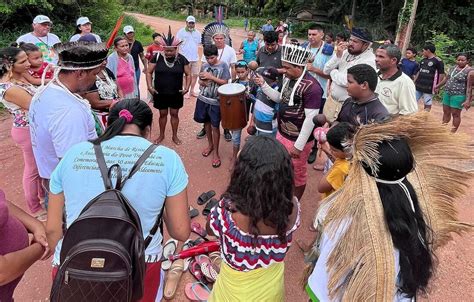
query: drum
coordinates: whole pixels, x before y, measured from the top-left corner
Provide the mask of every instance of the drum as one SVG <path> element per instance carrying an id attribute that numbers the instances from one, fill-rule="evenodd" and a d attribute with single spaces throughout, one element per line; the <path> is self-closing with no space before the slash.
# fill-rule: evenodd
<path id="1" fill-rule="evenodd" d="M 247 115 L 246 97 L 245 93 L 246 89 L 244 85 L 236 83 L 232 83 L 228 84 L 224 84 L 218 88 L 218 92 L 220 101 L 220 107 L 222 126 L 225 129 L 235 130 L 238 129 L 243 129 L 247 125 L 247 121 L 248 113 Z"/>

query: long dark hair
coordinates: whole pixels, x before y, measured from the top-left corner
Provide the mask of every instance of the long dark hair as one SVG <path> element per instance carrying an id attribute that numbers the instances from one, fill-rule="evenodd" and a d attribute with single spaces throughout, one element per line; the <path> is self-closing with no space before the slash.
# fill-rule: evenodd
<path id="1" fill-rule="evenodd" d="M 250 138 L 241 151 L 236 162 L 231 178 L 230 183 L 223 197 L 231 200 L 236 210 L 250 218 L 249 227 L 249 233 L 253 234 L 256 238 L 259 234 L 257 223 L 262 221 L 267 225 L 276 229 L 278 237 L 282 242 L 286 242 L 286 233 L 289 223 L 289 217 L 292 213 L 293 209 L 293 181 L 294 175 L 290 156 L 282 144 L 272 138 L 259 136 Z"/>
<path id="2" fill-rule="evenodd" d="M 417 292 L 424 292 L 433 273 L 433 269 L 432 236 L 432 231 L 426 224 L 414 189 L 410 182 L 404 177 L 411 172 L 414 166 L 414 159 L 408 143 L 402 139 L 381 142 L 378 146 L 378 150 L 381 156 L 377 178 L 383 180 L 392 181 L 404 178 L 402 182 L 408 190 L 413 204 L 414 212 L 409 199 L 400 184 L 390 184 L 377 182 L 378 191 L 383 205 L 385 218 L 394 245 L 399 251 L 399 260 L 400 270 L 398 287 L 400 291 L 408 298 L 416 296 Z M 369 168 L 365 167 L 367 173 L 372 174 Z"/>
<path id="3" fill-rule="evenodd" d="M 137 125 L 142 131 L 148 126 L 152 126 L 153 115 L 152 111 L 148 105 L 145 102 L 135 98 L 136 99 L 127 99 L 120 101 L 114 105 L 110 111 L 108 121 L 108 127 L 102 135 L 96 139 L 91 141 L 94 144 L 99 144 L 104 141 L 108 140 L 121 133 L 124 127 L 127 123 L 126 118 L 119 115 L 120 111 L 125 109 L 129 111 L 133 117 L 130 123 Z"/>
<path id="4" fill-rule="evenodd" d="M 18 54 L 23 51 L 22 49 L 15 47 L 7 47 L 0 49 L 0 77 L 3 77 L 13 65 L 16 62 Z"/>

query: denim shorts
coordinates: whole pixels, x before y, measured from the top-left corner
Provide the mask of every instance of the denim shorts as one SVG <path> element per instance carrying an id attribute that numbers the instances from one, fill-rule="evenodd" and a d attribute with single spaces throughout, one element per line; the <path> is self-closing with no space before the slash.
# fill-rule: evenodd
<path id="1" fill-rule="evenodd" d="M 194 115 L 194 120 L 199 123 L 205 123 L 210 122 L 212 127 L 217 128 L 219 128 L 221 119 L 220 109 L 220 105 L 211 105 L 202 101 L 198 99 L 197 98 L 196 105 Z"/>
<path id="2" fill-rule="evenodd" d="M 416 98 L 417 102 L 422 96 L 423 98 L 425 106 L 426 105 L 432 105 L 432 102 L 433 94 L 424 93 L 420 91 L 417 90 L 416 93 Z"/>

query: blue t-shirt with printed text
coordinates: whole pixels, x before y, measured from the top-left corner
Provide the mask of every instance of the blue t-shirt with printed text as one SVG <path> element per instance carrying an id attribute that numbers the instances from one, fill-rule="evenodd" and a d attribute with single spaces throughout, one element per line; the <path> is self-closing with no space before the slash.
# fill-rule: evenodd
<path id="1" fill-rule="evenodd" d="M 144 238 L 147 237 L 159 214 L 166 198 L 177 195 L 187 187 L 188 177 L 183 164 L 176 152 L 163 146 L 159 146 L 144 163 L 136 174 L 128 180 L 122 191 L 140 217 Z M 51 175 L 50 184 L 50 190 L 54 195 L 64 192 L 65 200 L 65 211 L 67 228 L 75 220 L 88 202 L 105 190 L 96 159 L 92 143 L 84 142 L 74 146 L 67 152 Z M 108 168 L 117 162 L 121 167 L 123 177 L 127 175 L 134 164 L 143 153 L 152 143 L 141 137 L 129 135 L 119 135 L 101 143 L 102 148 Z M 161 245 L 162 239 L 161 232 L 158 230 L 144 254 L 161 256 Z M 62 240 L 57 245 L 53 261 L 54 265 L 59 263 L 59 256 Z M 112 180 L 115 185 L 116 179 L 114 175 Z"/>

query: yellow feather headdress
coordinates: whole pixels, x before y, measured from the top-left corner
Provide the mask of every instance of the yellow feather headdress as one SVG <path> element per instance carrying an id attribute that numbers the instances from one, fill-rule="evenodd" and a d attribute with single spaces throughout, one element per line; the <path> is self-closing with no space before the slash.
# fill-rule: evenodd
<path id="1" fill-rule="evenodd" d="M 402 138 L 406 139 L 412 151 L 415 162 L 415 168 L 407 177 L 415 190 L 426 224 L 433 232 L 433 236 L 430 240 L 433 250 L 451 240 L 452 233 L 461 233 L 472 227 L 458 221 L 454 202 L 466 194 L 472 174 L 461 170 L 462 165 L 474 160 L 473 153 L 469 149 L 469 138 L 465 135 L 451 133 L 428 113 L 419 113 L 414 115 L 400 117 L 388 123 L 362 126 L 356 134 L 352 143 L 353 159 L 349 175 L 343 187 L 333 198 L 326 199 L 323 203 L 331 201 L 327 206 L 327 213 L 322 223 L 323 230 L 333 239 L 338 226 L 344 221 L 348 224 L 347 228 L 336 244 L 328 259 L 327 266 L 329 277 L 328 287 L 330 298 L 345 301 L 392 301 L 396 291 L 396 281 L 392 239 L 385 221 L 383 207 L 374 177 L 369 176 L 363 168 L 362 163 L 368 166 L 376 175 L 379 156 L 377 146 L 381 141 Z"/>

